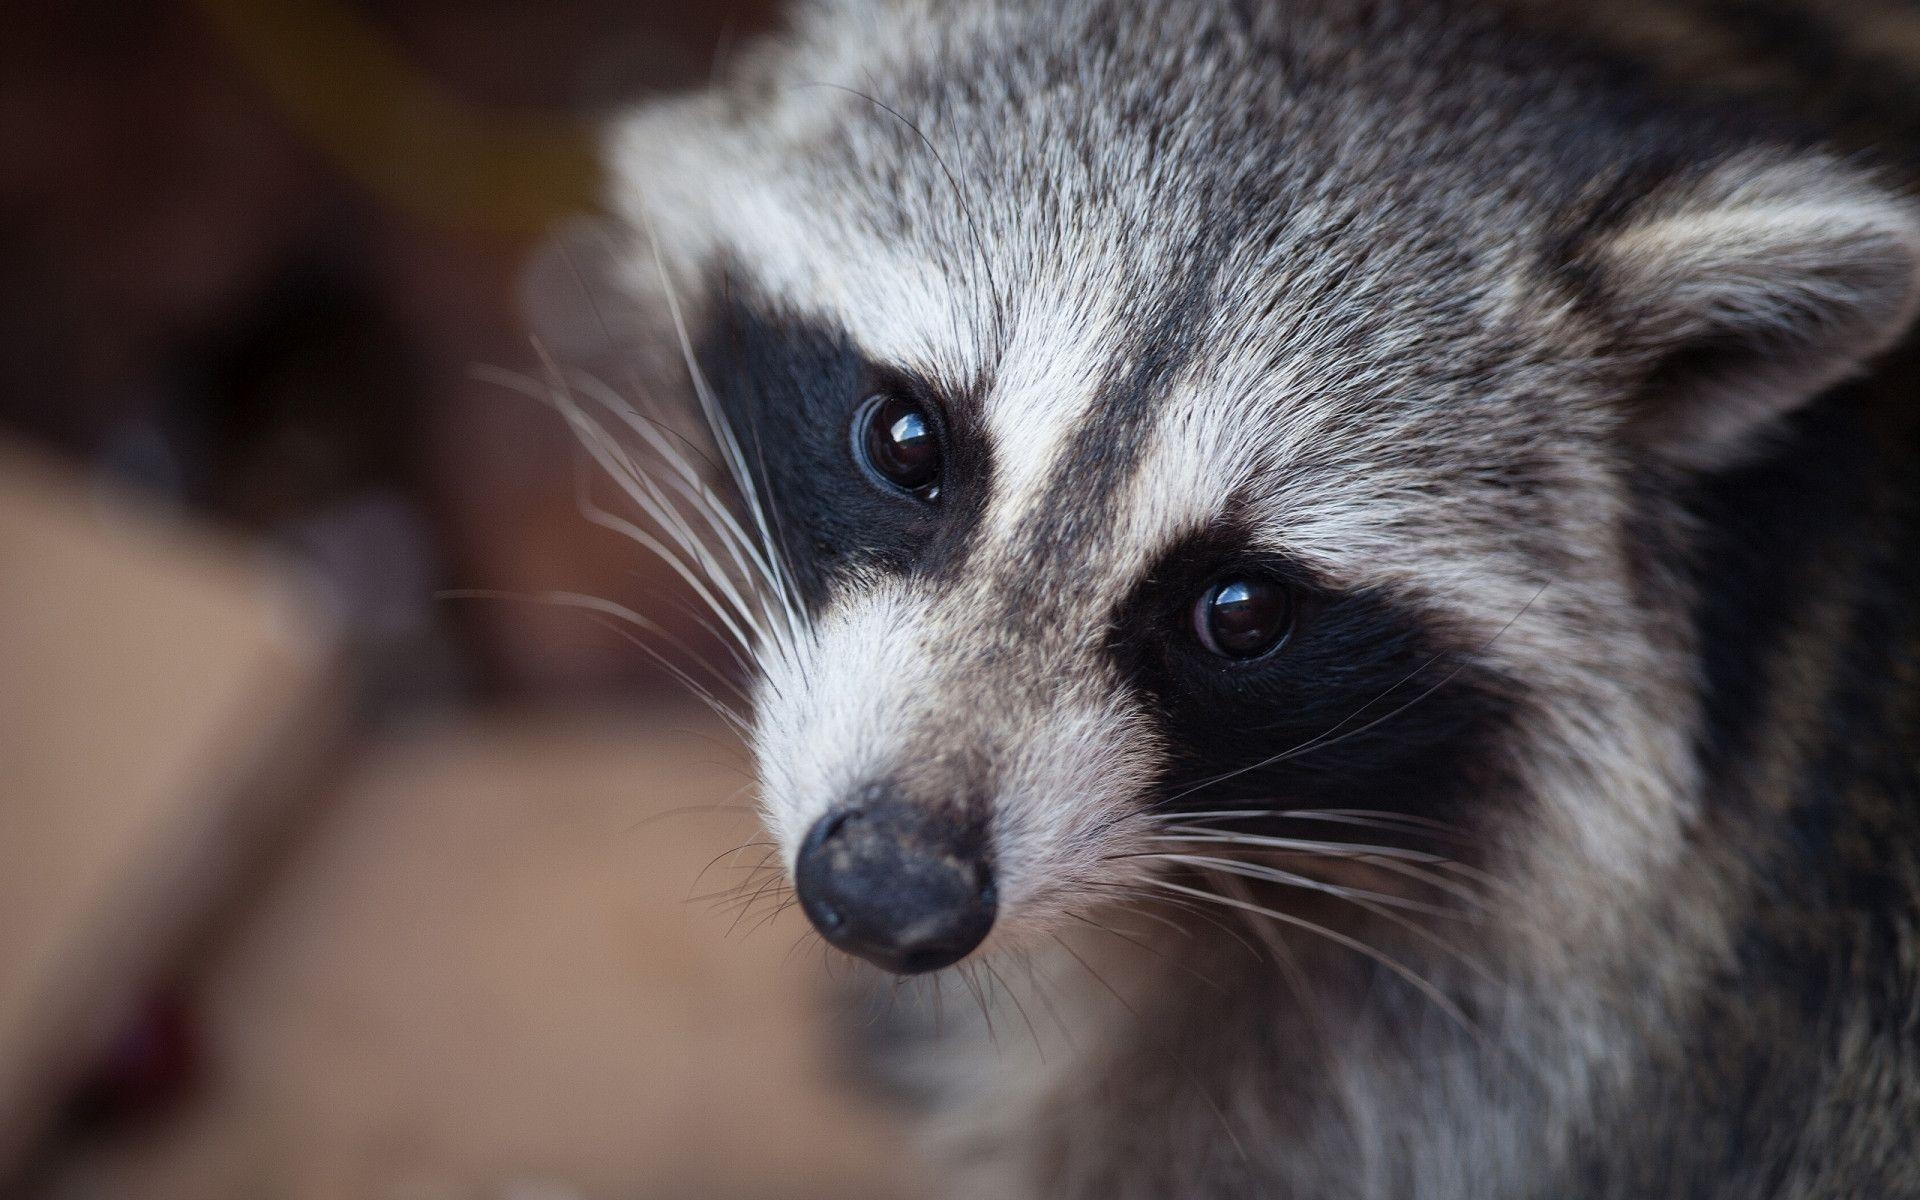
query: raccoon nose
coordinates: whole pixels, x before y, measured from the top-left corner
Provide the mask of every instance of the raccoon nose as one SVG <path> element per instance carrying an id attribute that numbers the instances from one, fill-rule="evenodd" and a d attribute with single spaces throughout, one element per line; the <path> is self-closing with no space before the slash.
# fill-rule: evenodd
<path id="1" fill-rule="evenodd" d="M 839 809 L 821 818 L 807 834 L 796 861 L 795 886 L 801 905 L 812 924 L 831 945 L 899 975 L 938 970 L 960 960 L 984 940 L 994 921 L 998 899 L 980 836 L 956 822 L 911 804 L 884 803 Z"/>

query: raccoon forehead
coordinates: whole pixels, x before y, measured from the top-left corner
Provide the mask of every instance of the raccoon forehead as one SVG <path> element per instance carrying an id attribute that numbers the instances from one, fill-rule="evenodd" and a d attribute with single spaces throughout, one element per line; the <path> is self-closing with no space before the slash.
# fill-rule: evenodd
<path id="1" fill-rule="evenodd" d="M 739 146 L 715 150 L 696 203 L 650 205 L 664 250 L 687 249 L 689 289 L 715 260 L 726 264 L 727 286 L 840 333 L 872 365 L 916 374 L 954 402 L 978 406 L 968 423 L 990 440 L 994 485 L 982 513 L 996 557 L 1028 561 L 1049 527 L 1065 541 L 1095 537 L 1111 551 L 1100 572 L 1121 588 L 1179 539 L 1228 515 L 1264 548 L 1302 559 L 1339 581 L 1377 582 L 1380 570 L 1419 575 L 1424 548 L 1408 539 L 1408 525 L 1449 526 L 1457 553 L 1466 554 L 1494 514 L 1432 501 L 1456 477 L 1504 475 L 1513 461 L 1543 455 L 1540 430 L 1514 421 L 1519 407 L 1550 416 L 1554 439 L 1586 420 L 1576 397 L 1558 405 L 1538 379 L 1516 405 L 1552 334 L 1527 310 L 1523 235 L 1484 250 L 1362 218 L 1363 197 L 1329 195 L 1209 221 L 1150 222 L 1111 194 L 1056 222 L 991 200 L 970 215 L 943 179 L 919 179 L 911 197 L 892 193 L 893 225 L 873 197 L 887 188 L 850 188 L 842 165 L 759 161 Z M 672 212 L 699 213 L 698 220 L 668 229 Z M 1162 195 L 1144 186 L 1134 202 Z"/>
<path id="2" fill-rule="evenodd" d="M 1465 547 L 1478 522 L 1470 504 L 1434 507 L 1451 480 L 1522 474 L 1542 462 L 1555 471 L 1584 469 L 1576 442 L 1592 434 L 1577 395 L 1540 360 L 1541 349 L 1513 333 L 1515 296 L 1495 274 L 1424 286 L 1405 303 L 1383 283 L 1362 281 L 1337 302 L 1290 303 L 1288 290 L 1337 264 L 1219 255 L 1205 268 L 1168 251 L 1160 278 L 1092 235 L 1074 240 L 1052 265 L 1020 275 L 1013 301 L 990 327 L 991 296 L 966 262 L 943 262 L 770 193 L 732 194 L 725 258 L 742 266 L 736 285 L 767 305 L 837 330 L 871 364 L 918 375 L 955 404 L 978 405 L 968 424 L 989 439 L 994 489 L 983 508 L 989 542 L 1012 558 L 1030 558 L 1041 526 L 1093 531 L 1110 551 L 1100 573 L 1121 588 L 1182 537 L 1204 531 L 1228 515 L 1264 549 L 1293 556 L 1342 581 L 1377 582 L 1368 572 L 1417 552 L 1407 541 L 1408 523 L 1440 524 Z M 993 265 L 1007 272 L 1015 260 L 1002 243 Z M 1488 333 L 1504 324 L 1510 343 Z"/>
<path id="3" fill-rule="evenodd" d="M 979 335 L 981 303 L 942 261 L 896 239 L 877 236 L 830 207 L 779 181 L 746 175 L 721 175 L 697 202 L 678 204 L 640 196 L 633 204 L 673 271 L 690 292 L 702 285 L 744 290 L 764 307 L 803 316 L 841 332 L 871 360 L 943 379 L 971 378 L 986 354 Z M 645 295 L 661 290 L 660 267 L 642 255 L 630 263 L 630 285 Z"/>
<path id="4" fill-rule="evenodd" d="M 991 437 L 998 500 L 989 509 L 1001 526 L 1028 510 L 1059 475 L 1071 436 L 1108 418 L 1097 403 L 1099 386 L 1138 345 L 1144 274 L 1113 248 L 1108 228 L 1055 229 L 1043 253 L 1037 231 L 1002 227 L 976 248 L 969 231 L 917 229 L 913 238 L 883 231 L 831 204 L 834 193 L 768 181 L 734 188 L 709 200 L 708 257 L 729 263 L 727 285 L 751 293 L 756 304 L 835 330 L 871 364 L 919 377 L 944 396 L 980 406 L 974 423 Z"/>

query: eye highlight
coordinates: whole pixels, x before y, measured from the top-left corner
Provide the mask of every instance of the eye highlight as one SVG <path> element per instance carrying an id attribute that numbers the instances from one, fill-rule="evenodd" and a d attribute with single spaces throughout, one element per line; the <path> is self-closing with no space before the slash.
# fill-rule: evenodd
<path id="1" fill-rule="evenodd" d="M 1293 627 L 1295 612 L 1293 596 L 1288 587 L 1272 579 L 1249 575 L 1224 577 L 1202 593 L 1192 609 L 1193 632 L 1204 649 L 1217 656 L 1234 660 L 1249 660 L 1269 654 L 1285 642 Z"/>
<path id="2" fill-rule="evenodd" d="M 927 405 L 906 397 L 882 394 L 870 397 L 857 411 L 852 431 L 855 454 L 865 467 L 882 482 L 928 503 L 938 498 L 944 471 L 944 453 L 938 415 Z"/>

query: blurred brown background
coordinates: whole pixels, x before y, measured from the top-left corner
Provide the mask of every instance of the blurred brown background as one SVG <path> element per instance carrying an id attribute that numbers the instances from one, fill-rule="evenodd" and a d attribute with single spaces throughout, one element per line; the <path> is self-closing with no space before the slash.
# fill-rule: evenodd
<path id="1" fill-rule="evenodd" d="M 624 601 L 648 597 L 650 566 L 576 518 L 572 435 L 534 403 L 469 378 L 474 364 L 532 368 L 517 292 L 524 261 L 551 227 L 597 200 L 591 135 L 596 123 L 658 90 L 698 84 L 727 47 L 773 22 L 767 0 L 541 0 L 15 0 L 0 38 L 0 426 L 222 524 L 268 535 L 320 565 L 373 635 L 403 640 L 406 655 L 433 655 L 482 695 L 545 696 L 650 685 L 642 656 L 586 621 L 493 604 L 430 611 L 436 584 L 529 589 L 558 584 Z M 376 566 L 369 542 L 396 553 Z"/>
<path id="2" fill-rule="evenodd" d="M 697 899 L 753 876 L 753 836 L 740 751 L 624 635 L 549 605 L 443 599 L 445 589 L 584 592 L 636 608 L 704 647 L 663 567 L 579 514 L 575 439 L 553 414 L 471 371 L 535 367 L 518 300 L 525 263 L 552 229 L 594 205 L 594 123 L 657 90 L 697 84 L 730 47 L 773 21 L 763 0 L 11 0 L 0 23 L 0 1079 L 0 1195 L 74 1197 L 579 1197 L 903 1195 L 914 1181 L 897 1138 L 838 1069 L 816 954 L 793 921 L 770 891 L 749 913 Z"/>

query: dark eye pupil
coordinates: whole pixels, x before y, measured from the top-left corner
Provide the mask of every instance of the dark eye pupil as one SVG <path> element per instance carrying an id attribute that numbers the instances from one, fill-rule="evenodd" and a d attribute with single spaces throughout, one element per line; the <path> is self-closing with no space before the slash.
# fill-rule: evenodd
<path id="1" fill-rule="evenodd" d="M 1292 607 L 1288 590 L 1276 581 L 1247 577 L 1225 579 L 1203 594 L 1195 609 L 1195 632 L 1205 649 L 1224 657 L 1242 659 L 1260 656 L 1275 647 L 1291 631 Z"/>
<path id="2" fill-rule="evenodd" d="M 939 482 L 941 471 L 941 451 L 933 417 L 922 405 L 909 400 L 888 397 L 866 408 L 866 424 L 862 441 L 865 455 L 873 470 L 892 484 L 930 499 Z"/>

